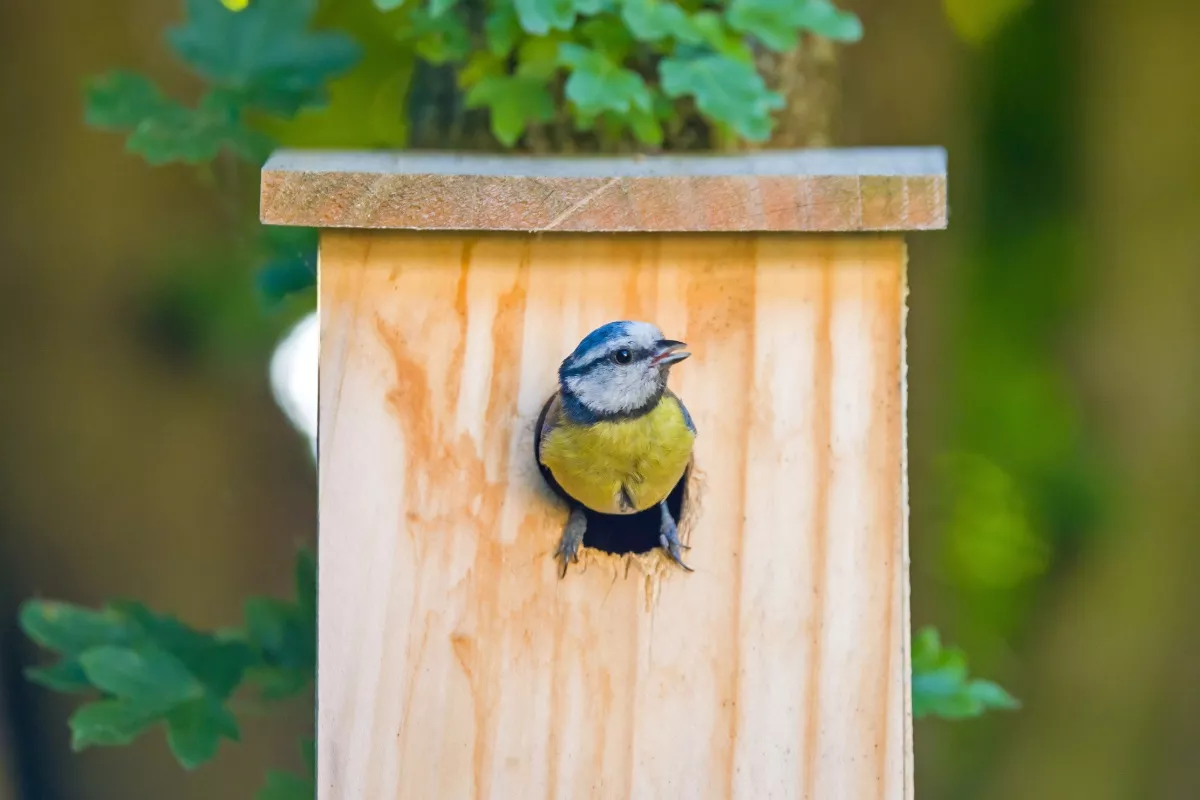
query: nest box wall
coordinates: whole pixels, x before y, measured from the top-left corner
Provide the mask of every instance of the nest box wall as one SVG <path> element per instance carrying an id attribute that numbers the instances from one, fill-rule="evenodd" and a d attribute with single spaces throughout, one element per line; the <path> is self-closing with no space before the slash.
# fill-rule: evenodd
<path id="1" fill-rule="evenodd" d="M 320 227 L 320 528 L 318 783 L 321 800 L 493 797 L 727 798 L 800 797 L 834 800 L 912 797 L 904 402 L 905 231 L 945 227 L 945 158 L 940 150 L 811 152 L 674 159 L 559 159 L 287 153 L 272 158 L 263 174 L 263 221 Z M 670 387 L 686 401 L 697 426 L 696 473 L 684 528 L 690 575 L 650 556 L 627 558 L 591 552 L 560 581 L 553 556 L 567 512 L 542 483 L 530 448 L 534 422 L 555 385 L 557 366 L 588 330 L 617 319 L 647 320 L 688 345 L 693 357 L 672 371 Z"/>

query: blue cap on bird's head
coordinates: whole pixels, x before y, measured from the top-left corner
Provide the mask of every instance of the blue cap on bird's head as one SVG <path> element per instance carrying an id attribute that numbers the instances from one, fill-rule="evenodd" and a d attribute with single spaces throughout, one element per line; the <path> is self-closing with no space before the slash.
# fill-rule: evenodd
<path id="1" fill-rule="evenodd" d="M 576 400 L 591 413 L 600 418 L 630 414 L 653 405 L 665 390 L 668 372 L 671 366 L 689 357 L 683 342 L 664 338 L 662 331 L 650 322 L 617 321 L 605 324 L 589 333 L 563 362 L 559 370 L 560 388 L 564 395 Z"/>

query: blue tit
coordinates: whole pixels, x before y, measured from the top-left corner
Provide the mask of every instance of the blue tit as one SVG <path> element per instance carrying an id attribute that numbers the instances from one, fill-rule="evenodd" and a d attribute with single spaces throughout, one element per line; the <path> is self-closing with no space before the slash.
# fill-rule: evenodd
<path id="1" fill-rule="evenodd" d="M 661 516 L 659 542 L 668 555 L 685 570 L 692 571 L 682 560 L 677 525 L 668 508 L 667 497 L 682 478 L 691 461 L 696 428 L 683 402 L 666 387 L 670 368 L 690 355 L 682 342 L 666 339 L 658 327 L 646 322 L 619 321 L 606 324 L 589 333 L 560 365 L 558 390 L 543 410 L 538 429 L 536 456 L 554 490 L 567 499 L 572 509 L 556 554 L 563 576 L 569 562 L 577 561 L 587 525 L 584 508 L 604 514 L 628 515 L 659 507 Z"/>

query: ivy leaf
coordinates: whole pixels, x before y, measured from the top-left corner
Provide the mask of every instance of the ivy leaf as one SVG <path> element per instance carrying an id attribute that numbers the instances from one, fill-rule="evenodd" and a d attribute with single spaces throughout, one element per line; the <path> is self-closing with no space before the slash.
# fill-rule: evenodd
<path id="1" fill-rule="evenodd" d="M 184 703 L 171 710 L 166 717 L 168 743 L 176 758 L 185 769 L 191 770 L 213 758 L 216 754 L 221 737 L 239 742 L 240 734 L 235 718 L 223 705 L 209 695 Z"/>
<path id="2" fill-rule="evenodd" d="M 66 655 L 75 656 L 91 648 L 103 645 L 124 645 L 133 641 L 136 631 L 122 614 L 111 608 L 96 611 L 61 602 L 38 600 L 30 600 L 23 604 L 18 615 L 18 622 L 23 631 L 39 645 Z"/>
<path id="3" fill-rule="evenodd" d="M 176 658 L 215 696 L 222 699 L 228 696 L 241 680 L 246 668 L 254 661 L 254 655 L 247 643 L 222 639 L 193 629 L 174 618 L 152 612 L 140 603 L 123 602 L 115 605 L 137 624 L 151 643 Z"/>
<path id="4" fill-rule="evenodd" d="M 560 62 L 572 69 L 571 74 L 565 85 L 565 95 L 584 115 L 593 115 L 603 111 L 611 111 L 626 115 L 633 109 L 650 112 L 654 104 L 649 89 L 640 75 L 615 63 L 602 53 L 576 44 L 564 44 L 559 49 Z"/>
<path id="5" fill-rule="evenodd" d="M 531 122 L 547 122 L 554 118 L 555 110 L 554 100 L 543 81 L 525 76 L 487 76 L 471 88 L 464 101 L 468 108 L 489 108 L 491 130 L 500 142 L 509 147 L 514 145 Z"/>
<path id="6" fill-rule="evenodd" d="M 596 50 L 604 54 L 613 61 L 619 63 L 624 61 L 631 52 L 636 41 L 627 25 L 618 17 L 611 15 L 601 15 L 588 20 L 577 28 L 580 35 Z"/>
<path id="7" fill-rule="evenodd" d="M 1020 707 L 1019 702 L 1000 686 L 990 681 L 978 679 L 970 680 L 965 655 L 959 648 L 943 648 L 936 629 L 924 628 L 914 637 L 912 651 L 912 704 L 914 717 L 936 716 L 946 719 L 961 719 L 978 716 L 989 709 L 1015 709 Z"/>
<path id="8" fill-rule="evenodd" d="M 195 164 L 212 161 L 224 147 L 251 163 L 263 163 L 272 145 L 268 138 L 250 129 L 242 122 L 242 98 L 224 90 L 216 89 L 206 94 L 196 109 L 188 108 L 165 96 L 143 76 L 117 70 L 88 83 L 85 104 L 85 121 L 94 127 L 111 130 L 130 130 L 126 149 L 144 157 L 149 163 L 157 165 L 178 161 Z"/>
<path id="9" fill-rule="evenodd" d="M 303 778 L 294 774 L 276 771 L 272 771 L 267 774 L 266 784 L 255 796 L 255 800 L 312 800 L 316 793 L 315 781 L 310 778 Z"/>
<path id="10" fill-rule="evenodd" d="M 720 55 L 705 54 L 692 57 L 666 57 L 660 62 L 659 71 L 664 92 L 670 97 L 693 96 L 702 114 L 719 123 L 729 126 L 749 141 L 762 141 L 769 137 L 772 125 L 770 112 L 783 107 L 783 98 L 768 90 L 763 80 L 752 65 Z"/>
<path id="11" fill-rule="evenodd" d="M 116 746 L 129 744 L 139 735 L 155 723 L 159 715 L 127 701 L 110 699 L 86 704 L 77 709 L 70 718 L 68 724 L 72 733 L 71 748 L 77 752 L 92 746 Z"/>
<path id="12" fill-rule="evenodd" d="M 968 685 L 967 692 L 985 708 L 993 708 L 1009 710 L 1015 710 L 1020 708 L 1020 702 L 1006 690 L 992 681 L 981 679 L 975 679 Z"/>
<path id="13" fill-rule="evenodd" d="M 821 36 L 838 41 L 856 41 L 862 37 L 861 23 L 854 14 L 840 10 L 827 0 L 732 0 L 726 14 L 729 24 L 734 30 L 754 36 L 770 49 L 782 52 L 797 47 L 799 30 L 809 30 Z"/>
<path id="14" fill-rule="evenodd" d="M 91 685 L 79 661 L 73 658 L 63 660 L 49 667 L 26 669 L 24 674 L 28 680 L 49 689 L 63 693 L 73 693 L 86 691 L 90 689 Z"/>
<path id="15" fill-rule="evenodd" d="M 553 30 L 568 31 L 573 27 L 577 12 L 575 0 L 515 0 L 515 9 L 521 26 L 526 32 L 536 35 L 544 35 Z"/>
<path id="16" fill-rule="evenodd" d="M 643 144 L 657 147 L 662 144 L 664 134 L 662 126 L 658 118 L 654 113 L 637 108 L 633 108 L 627 116 L 629 126 L 637 140 Z"/>
<path id="17" fill-rule="evenodd" d="M 260 268 L 256 276 L 256 283 L 259 293 L 270 303 L 276 303 L 289 295 L 315 287 L 317 274 L 316 252 L 312 251 L 276 257 Z"/>
<path id="18" fill-rule="evenodd" d="M 147 77 L 122 70 L 116 70 L 105 75 L 89 79 L 85 89 L 85 122 L 90 126 L 107 130 L 122 130 L 136 127 L 144 120 L 161 113 L 169 102 L 155 85 Z"/>
<path id="19" fill-rule="evenodd" d="M 258 164 L 264 163 L 272 147 L 270 140 L 242 124 L 240 100 L 227 92 L 215 90 L 206 95 L 195 110 L 171 103 L 163 108 L 162 113 L 147 118 L 133 131 L 127 142 L 128 149 L 141 155 L 151 164 L 162 164 L 177 161 L 188 163 L 202 163 L 213 160 L 223 148 L 227 148 L 247 162 Z"/>
<path id="20" fill-rule="evenodd" d="M 495 5 L 485 21 L 485 37 L 487 49 L 494 55 L 502 57 L 508 56 L 521 38 L 523 31 L 514 5 L 510 2 L 502 2 Z"/>
<path id="21" fill-rule="evenodd" d="M 269 112 L 290 116 L 305 107 L 323 105 L 327 99 L 325 85 L 329 79 L 348 70 L 360 58 L 360 48 L 352 39 L 340 33 L 312 32 L 307 29 L 316 9 L 316 0 L 256 0 L 244 11 L 234 12 L 211 0 L 187 0 L 187 22 L 168 31 L 168 41 L 180 57 L 200 75 L 218 86 L 238 93 L 250 104 Z"/>
<path id="22" fill-rule="evenodd" d="M 435 65 L 461 61 L 470 53 L 472 45 L 469 32 L 464 22 L 458 14 L 446 13 L 436 16 L 423 8 L 413 12 L 397 33 L 397 38 L 401 41 L 413 43 L 416 51 L 425 61 Z"/>
<path id="23" fill-rule="evenodd" d="M 752 52 L 745 39 L 731 31 L 720 14 L 705 10 L 693 15 L 690 22 L 704 43 L 708 45 L 719 54 L 750 64 L 753 60 Z"/>
<path id="24" fill-rule="evenodd" d="M 863 33 L 861 22 L 855 14 L 839 9 L 829 0 L 807 0 L 799 17 L 799 26 L 820 36 L 834 41 L 853 42 L 861 40 Z"/>
<path id="25" fill-rule="evenodd" d="M 539 79 L 544 82 L 548 80 L 559 69 L 559 48 L 561 41 L 558 37 L 553 35 L 542 37 L 531 37 L 524 40 L 518 49 L 516 75 Z"/>
<path id="26" fill-rule="evenodd" d="M 694 44 L 701 42 L 702 37 L 692 24 L 689 15 L 679 6 L 668 0 L 624 0 L 621 9 L 621 16 L 628 28 L 639 41 L 656 42 L 669 37 L 682 42 Z"/>
<path id="27" fill-rule="evenodd" d="M 203 696 L 204 688 L 179 659 L 164 650 L 151 645 L 145 645 L 135 648 L 106 645 L 90 649 L 81 656 L 81 663 L 89 681 L 98 688 L 148 713 L 164 712 L 184 702 Z"/>
<path id="28" fill-rule="evenodd" d="M 289 668 L 304 668 L 315 663 L 315 638 L 310 622 L 304 619 L 297 605 L 272 598 L 250 598 L 246 603 L 245 611 L 249 641 L 262 653 L 264 659 L 268 664 Z"/>

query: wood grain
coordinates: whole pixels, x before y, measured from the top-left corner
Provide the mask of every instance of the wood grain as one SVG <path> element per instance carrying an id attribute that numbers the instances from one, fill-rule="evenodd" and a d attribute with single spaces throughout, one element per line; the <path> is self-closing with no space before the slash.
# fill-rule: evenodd
<path id="1" fill-rule="evenodd" d="M 905 249 L 896 236 L 709 235 L 705 236 L 453 235 L 326 231 L 321 245 L 319 797 L 323 800 L 437 798 L 794 798 L 859 800 L 911 798 L 911 721 L 908 696 L 907 543 L 902 402 Z M 621 318 L 652 320 L 695 353 L 671 377 L 697 423 L 698 502 L 690 517 L 690 575 L 597 554 L 559 581 L 552 556 L 566 513 L 541 483 L 532 455 L 533 425 L 562 358 L 588 329 Z"/>
<path id="2" fill-rule="evenodd" d="M 947 221 L 945 152 L 939 148 L 770 151 L 732 156 L 548 157 L 412 153 L 283 151 L 274 155 L 262 170 L 260 218 L 269 224 L 327 227 L 471 230 L 611 232 L 835 232 L 943 229 Z"/>

